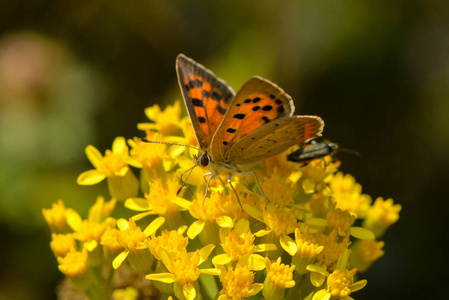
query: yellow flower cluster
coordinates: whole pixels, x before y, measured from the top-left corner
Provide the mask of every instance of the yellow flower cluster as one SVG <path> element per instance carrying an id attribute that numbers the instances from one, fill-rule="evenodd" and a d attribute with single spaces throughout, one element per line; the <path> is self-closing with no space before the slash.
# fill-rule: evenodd
<path id="1" fill-rule="evenodd" d="M 138 124 L 138 128 L 145 131 L 148 143 L 136 138 L 126 141 L 122 136 L 115 139 L 110 150 L 103 155 L 93 146 L 87 146 L 86 155 L 95 168 L 81 174 L 78 178 L 79 185 L 94 185 L 106 179 L 112 201 L 99 196 L 85 220 L 60 200 L 49 209 L 43 209 L 43 214 L 52 232 L 51 248 L 57 259 L 60 271 L 65 274 L 73 289 L 84 293 L 90 299 L 138 299 L 146 297 L 165 299 L 172 297 L 189 300 L 200 298 L 230 299 L 237 300 L 254 296 L 267 299 L 351 299 L 350 294 L 364 287 L 367 280 L 354 280 L 383 254 L 383 241 L 378 241 L 387 229 L 398 220 L 401 207 L 392 201 L 378 198 L 373 205 L 369 196 L 362 193 L 361 187 L 352 176 L 338 171 L 340 163 L 330 156 L 313 160 L 305 166 L 286 161 L 286 153 L 267 159 L 259 164 L 244 167 L 256 171 L 256 176 L 233 176 L 232 183 L 236 190 L 226 184 L 227 174 L 211 180 L 207 191 L 204 175 L 208 171 L 195 166 L 196 150 L 181 145 L 198 146 L 188 118 L 182 118 L 179 101 L 162 111 L 158 105 L 144 111 L 152 123 Z M 128 209 L 132 217 L 112 217 L 118 205 Z"/>

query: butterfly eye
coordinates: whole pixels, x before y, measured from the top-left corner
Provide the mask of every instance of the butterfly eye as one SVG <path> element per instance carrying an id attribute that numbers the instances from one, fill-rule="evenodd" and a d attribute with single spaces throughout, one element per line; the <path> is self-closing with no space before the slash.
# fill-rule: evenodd
<path id="1" fill-rule="evenodd" d="M 210 159 L 208 153 L 204 152 L 206 153 L 203 153 L 200 157 L 200 162 L 201 166 L 205 167 L 209 165 L 210 161 Z"/>

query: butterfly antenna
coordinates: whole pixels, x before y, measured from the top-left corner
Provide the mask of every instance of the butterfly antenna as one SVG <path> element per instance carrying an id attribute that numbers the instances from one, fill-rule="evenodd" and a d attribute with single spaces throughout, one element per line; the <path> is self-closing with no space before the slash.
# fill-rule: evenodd
<path id="1" fill-rule="evenodd" d="M 187 145 L 176 143 L 165 142 L 157 141 L 148 140 L 145 138 L 140 138 L 138 139 L 146 143 L 154 143 L 159 144 L 172 145 L 185 147 L 194 149 L 200 151 L 201 151 L 200 149 L 189 145 Z"/>
<path id="2" fill-rule="evenodd" d="M 176 194 L 178 196 L 182 189 L 185 187 L 189 190 L 194 197 L 195 197 L 194 193 L 191 191 L 186 182 L 189 178 L 193 171 L 193 170 L 197 165 L 196 163 L 194 166 L 185 171 L 181 174 L 180 179 L 182 183 L 182 185 L 178 190 Z M 188 172 L 189 172 L 190 170 L 190 172 L 187 176 L 186 180 L 183 179 L 184 174 Z"/>

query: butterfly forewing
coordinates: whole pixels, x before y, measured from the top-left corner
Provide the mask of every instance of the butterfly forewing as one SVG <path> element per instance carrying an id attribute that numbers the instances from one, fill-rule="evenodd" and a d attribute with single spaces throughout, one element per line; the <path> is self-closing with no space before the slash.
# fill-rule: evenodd
<path id="1" fill-rule="evenodd" d="M 214 136 L 211 147 L 211 153 L 214 161 L 225 161 L 225 157 L 229 157 L 228 153 L 233 145 L 239 142 L 242 138 L 255 131 L 280 118 L 291 116 L 294 112 L 294 105 L 291 97 L 275 84 L 269 81 L 256 76 L 247 81 L 237 93 L 229 107 L 229 108 Z"/>
<path id="2" fill-rule="evenodd" d="M 212 138 L 221 122 L 235 93 L 225 82 L 218 78 L 210 71 L 201 65 L 188 58 L 181 53 L 177 59 L 176 65 L 178 80 L 187 109 L 197 138 L 201 149 L 207 149 L 210 145 Z"/>
<path id="3" fill-rule="evenodd" d="M 295 144 L 300 144 L 317 137 L 320 136 L 324 126 L 324 122 L 318 116 L 298 116 L 294 116 L 281 118 L 267 124 L 242 138 L 233 145 L 224 159 L 225 162 L 231 162 L 237 164 L 244 164 L 256 162 L 269 157 L 279 154 Z"/>

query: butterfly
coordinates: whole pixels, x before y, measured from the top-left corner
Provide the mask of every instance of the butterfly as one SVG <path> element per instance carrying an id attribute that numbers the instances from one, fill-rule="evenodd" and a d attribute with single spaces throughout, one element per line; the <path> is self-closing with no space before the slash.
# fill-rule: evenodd
<path id="1" fill-rule="evenodd" d="M 235 193 L 231 180 L 234 174 L 244 175 L 253 174 L 261 194 L 269 201 L 263 192 L 254 172 L 241 172 L 239 166 L 258 162 L 283 152 L 295 144 L 300 144 L 320 136 L 324 126 L 322 119 L 317 116 L 305 116 L 293 115 L 295 108 L 292 98 L 274 83 L 257 76 L 250 78 L 240 89 L 237 93 L 221 79 L 217 78 L 212 72 L 200 64 L 180 53 L 176 61 L 176 67 L 179 84 L 190 119 L 201 151 L 196 159 L 196 165 L 208 168 L 210 172 L 203 176 L 208 176 L 205 199 L 210 180 L 216 177 L 224 170 L 229 175 L 228 182 Z"/>
<path id="2" fill-rule="evenodd" d="M 304 167 L 308 164 L 313 160 L 318 158 L 322 158 L 328 155 L 333 155 L 337 152 L 339 148 L 338 144 L 327 141 L 319 142 L 312 140 L 310 144 L 304 146 L 287 155 L 287 160 L 292 162 L 301 163 Z"/>

